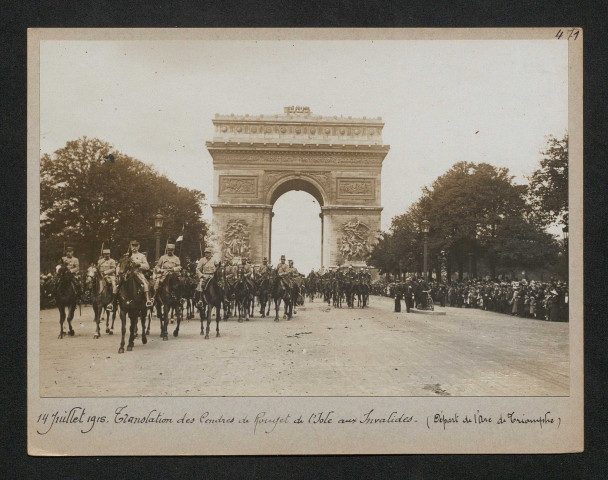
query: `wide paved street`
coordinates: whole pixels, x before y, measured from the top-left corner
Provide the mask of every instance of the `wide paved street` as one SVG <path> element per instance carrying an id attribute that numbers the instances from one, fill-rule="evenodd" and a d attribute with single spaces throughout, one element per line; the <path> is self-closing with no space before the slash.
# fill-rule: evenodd
<path id="1" fill-rule="evenodd" d="M 256 318 L 240 324 L 234 318 L 220 324 L 221 338 L 215 338 L 215 321 L 211 325 L 210 340 L 199 335 L 199 320 L 183 321 L 179 338 L 159 339 L 159 320 L 154 318 L 147 346 L 137 339 L 133 351 L 119 354 L 120 322 L 118 317 L 112 337 L 102 332 L 101 339 L 92 339 L 95 330 L 91 307 L 84 307 L 80 317 L 77 310 L 73 325 L 77 335 L 58 340 L 59 325 L 57 309 L 41 311 L 40 391 L 42 396 L 200 396 L 283 395 L 374 396 L 385 395 L 408 396 L 478 396 L 569 395 L 568 324 L 525 319 L 476 310 L 447 308 L 445 317 L 392 312 L 392 300 L 373 296 L 368 309 L 332 309 L 318 301 L 306 304 L 291 321 Z"/>

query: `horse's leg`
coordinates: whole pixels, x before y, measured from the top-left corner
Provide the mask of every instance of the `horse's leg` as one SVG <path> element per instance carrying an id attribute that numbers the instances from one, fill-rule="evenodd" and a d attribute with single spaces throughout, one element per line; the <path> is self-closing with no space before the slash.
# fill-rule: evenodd
<path id="1" fill-rule="evenodd" d="M 129 313 L 130 329 L 129 327 L 130 332 L 129 339 L 127 347 L 127 351 L 132 351 L 134 344 L 135 335 L 135 331 L 137 324 L 137 315 L 132 313 Z"/>
<path id="2" fill-rule="evenodd" d="M 67 319 L 69 328 L 68 333 L 69 336 L 74 336 L 75 333 L 72 327 L 72 319 L 73 319 L 76 307 L 76 303 L 74 305 L 69 307 Z"/>
<path id="3" fill-rule="evenodd" d="M 142 344 L 147 344 L 147 339 L 146 335 L 150 332 L 146 332 L 145 324 L 146 320 L 148 309 L 147 307 L 143 307 L 145 308 L 140 312 L 140 316 L 142 331 Z"/>
<path id="4" fill-rule="evenodd" d="M 204 322 L 206 318 L 206 310 L 204 304 L 203 305 L 203 306 L 199 308 L 200 323 L 201 325 L 200 335 L 204 335 Z"/>
<path id="5" fill-rule="evenodd" d="M 213 306 L 210 302 L 207 307 L 206 315 L 207 319 L 205 338 L 205 339 L 209 339 L 209 334 L 210 326 L 212 311 Z M 216 307 L 217 309 L 217 304 Z"/>
<path id="6" fill-rule="evenodd" d="M 178 306 L 175 313 L 176 315 L 176 327 L 173 333 L 174 337 L 177 337 L 179 333 L 179 330 L 182 318 L 182 309 Z"/>
<path id="7" fill-rule="evenodd" d="M 103 310 L 101 308 L 95 301 L 93 301 L 94 319 L 95 319 L 96 327 L 96 333 L 95 333 L 93 338 L 96 339 L 100 338 L 100 325 L 102 313 Z"/>
<path id="8" fill-rule="evenodd" d="M 125 336 L 126 330 L 126 312 L 121 308 L 120 314 L 121 324 L 121 340 L 119 349 L 118 354 L 124 353 Z"/>
<path id="9" fill-rule="evenodd" d="M 244 300 L 240 299 L 236 301 L 236 304 L 235 308 L 238 309 L 238 322 L 241 323 L 243 322 L 242 315 L 243 301 Z"/>
<path id="10" fill-rule="evenodd" d="M 109 327 L 110 313 L 110 311 L 106 310 L 105 309 L 106 319 L 106 334 L 111 334 Z"/>
<path id="11" fill-rule="evenodd" d="M 111 335 L 113 334 L 114 324 L 117 314 L 118 307 L 117 302 L 115 302 L 114 311 L 113 309 L 112 316 L 112 323 L 109 334 Z"/>
<path id="12" fill-rule="evenodd" d="M 164 341 L 168 341 L 168 333 L 167 333 L 169 321 L 170 307 L 167 305 L 163 305 L 162 311 L 161 326 L 161 336 Z"/>
<path id="13" fill-rule="evenodd" d="M 146 335 L 150 335 L 150 329 L 151 323 L 152 311 L 148 308 L 146 307 L 144 319 L 144 323 L 145 322 L 145 318 L 147 315 L 148 321 L 146 331 L 145 330 Z M 143 331 L 143 327 L 142 325 L 142 329 Z"/>
<path id="14" fill-rule="evenodd" d="M 278 322 L 279 320 L 280 300 L 281 302 L 280 297 L 276 297 L 274 298 L 275 308 L 275 322 Z"/>
<path id="15" fill-rule="evenodd" d="M 60 316 L 60 333 L 58 337 L 58 339 L 62 339 L 65 334 L 63 327 L 66 316 L 65 310 L 65 306 L 61 305 L 58 305 L 58 308 Z"/>
<path id="16" fill-rule="evenodd" d="M 221 317 L 220 312 L 220 308 L 221 302 L 218 302 L 216 305 L 216 337 L 220 337 L 219 325 Z"/>
<path id="17" fill-rule="evenodd" d="M 249 321 L 249 316 L 252 300 L 250 297 L 246 297 L 244 300 L 245 312 L 245 321 Z"/>

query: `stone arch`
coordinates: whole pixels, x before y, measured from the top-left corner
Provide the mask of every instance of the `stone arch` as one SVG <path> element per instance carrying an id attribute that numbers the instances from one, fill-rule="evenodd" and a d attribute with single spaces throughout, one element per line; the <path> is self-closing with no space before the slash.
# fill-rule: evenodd
<path id="1" fill-rule="evenodd" d="M 240 244 L 248 244 L 250 257 L 255 264 L 271 254 L 272 208 L 281 195 L 293 190 L 307 191 L 321 205 L 322 262 L 324 266 L 360 262 L 356 247 L 361 243 L 370 244 L 374 242 L 373 233 L 380 229 L 381 217 L 381 177 L 382 163 L 390 148 L 382 142 L 382 118 L 359 118 L 313 115 L 309 108 L 286 107 L 282 115 L 216 115 L 213 121 L 215 131 L 213 139 L 205 143 L 214 162 L 213 226 L 220 246 L 237 236 Z M 238 232 L 234 222 L 240 222 L 242 227 Z"/>
<path id="2" fill-rule="evenodd" d="M 269 189 L 266 195 L 266 204 L 273 206 L 280 196 L 290 191 L 305 191 L 314 197 L 321 207 L 328 204 L 328 194 L 320 184 L 314 179 L 308 175 L 297 173 L 285 175 L 276 181 Z"/>

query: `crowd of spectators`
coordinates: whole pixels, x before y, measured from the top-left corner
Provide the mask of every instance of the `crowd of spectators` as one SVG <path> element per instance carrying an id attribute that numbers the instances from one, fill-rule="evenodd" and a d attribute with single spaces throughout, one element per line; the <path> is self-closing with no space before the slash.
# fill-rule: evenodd
<path id="1" fill-rule="evenodd" d="M 432 281 L 428 283 L 433 301 L 436 305 L 460 308 L 474 308 L 528 318 L 552 321 L 568 321 L 568 287 L 565 282 L 555 281 L 546 282 L 521 280 L 512 282 L 496 280 L 471 279 L 457 282 Z M 407 285 L 415 286 L 420 280 L 415 277 L 404 282 L 388 282 L 380 280 L 372 284 L 372 294 L 385 296 L 393 298 Z"/>

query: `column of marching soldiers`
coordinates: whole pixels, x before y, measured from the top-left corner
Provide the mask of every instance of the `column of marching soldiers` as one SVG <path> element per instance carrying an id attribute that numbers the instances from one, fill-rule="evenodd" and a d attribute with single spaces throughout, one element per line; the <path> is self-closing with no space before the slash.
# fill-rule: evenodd
<path id="1" fill-rule="evenodd" d="M 57 264 L 55 274 L 41 274 L 41 308 L 52 306 L 59 283 L 57 279 L 61 270 L 68 277 L 78 303 L 89 303 L 93 288 L 95 275 L 99 277 L 98 290 L 102 290 L 105 285 L 109 286 L 106 307 L 106 333 L 113 333 L 108 327 L 110 312 L 113 312 L 112 325 L 118 309 L 117 294 L 121 283 L 125 281 L 127 272 L 121 266 L 128 260 L 131 272 L 145 294 L 146 308 L 152 310 L 156 305 L 158 318 L 162 316 L 160 292 L 169 275 L 176 274 L 185 287 L 180 292 L 179 310 L 185 305 L 187 319 L 194 318 L 194 310 L 198 309 L 202 320 L 205 313 L 203 292 L 216 273 L 221 272 L 224 296 L 223 306 L 224 320 L 236 313 L 235 299 L 244 289 L 248 297 L 247 310 L 242 312 L 242 304 L 238 305 L 239 322 L 242 314 L 247 321 L 254 314 L 255 302 L 257 297 L 261 316 L 269 315 L 271 301 L 274 300 L 278 318 L 278 307 L 272 293 L 277 282 L 281 283 L 285 291 L 292 292 L 290 306 L 285 299 L 285 315 L 297 314 L 296 307 L 303 304 L 305 298 L 313 299 L 320 295 L 325 302 L 341 309 L 343 302 L 353 309 L 356 297 L 358 307 L 367 307 L 371 286 L 371 275 L 366 267 L 356 269 L 352 266 L 322 268 L 316 271 L 312 269 L 308 276 L 299 273 L 291 260 L 286 263 L 285 255 L 281 256 L 280 262 L 274 269 L 265 257 L 261 265 L 251 265 L 248 258 L 235 259 L 231 262 L 223 262 L 213 255 L 212 248 L 205 248 L 202 259 L 193 262 L 186 256 L 183 266 L 179 256 L 175 255 L 175 244 L 167 243 L 165 252 L 151 269 L 145 254 L 139 251 L 140 244 L 134 239 L 129 246 L 129 251 L 118 262 L 112 258 L 110 249 L 102 249 L 101 257 L 87 268 L 84 283 L 80 271 L 80 264 L 72 246 L 67 247 L 64 255 Z M 260 290 L 262 285 L 272 286 L 264 302 Z M 68 311 L 71 336 L 71 317 Z M 179 319 L 182 312 L 178 310 Z M 63 318 L 61 325 L 63 334 Z"/>

